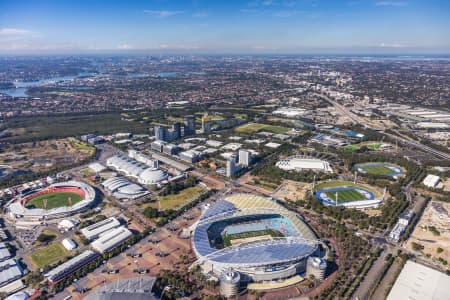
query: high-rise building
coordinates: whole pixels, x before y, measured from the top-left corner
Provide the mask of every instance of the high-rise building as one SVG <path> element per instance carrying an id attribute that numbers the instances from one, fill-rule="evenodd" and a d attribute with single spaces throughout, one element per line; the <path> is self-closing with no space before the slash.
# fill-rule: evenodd
<path id="1" fill-rule="evenodd" d="M 181 137 L 181 124 L 179 122 L 175 122 L 174 124 L 173 122 L 172 129 L 172 140 L 175 140 Z"/>
<path id="2" fill-rule="evenodd" d="M 203 133 L 209 133 L 211 131 L 212 119 L 207 113 L 202 117 L 202 129 Z"/>
<path id="3" fill-rule="evenodd" d="M 227 161 L 226 166 L 226 176 L 229 178 L 234 176 L 237 171 L 236 161 L 236 157 L 235 156 L 231 156 Z"/>
<path id="4" fill-rule="evenodd" d="M 243 166 L 248 167 L 251 163 L 252 158 L 251 157 L 251 153 L 247 150 L 239 150 L 239 164 Z"/>
<path id="5" fill-rule="evenodd" d="M 168 132 L 166 127 L 158 125 L 154 127 L 154 135 L 156 140 L 167 141 L 168 141 Z"/>
<path id="6" fill-rule="evenodd" d="M 185 116 L 185 120 L 184 122 L 185 128 L 185 132 L 184 130 L 185 135 L 190 135 L 195 134 L 195 116 L 193 115 L 189 115 Z"/>

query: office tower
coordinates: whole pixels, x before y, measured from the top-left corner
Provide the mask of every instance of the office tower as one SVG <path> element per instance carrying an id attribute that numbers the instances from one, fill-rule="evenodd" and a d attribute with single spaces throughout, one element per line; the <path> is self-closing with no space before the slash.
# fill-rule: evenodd
<path id="1" fill-rule="evenodd" d="M 251 153 L 247 150 L 239 150 L 239 164 L 243 166 L 248 167 L 251 163 Z"/>
<path id="2" fill-rule="evenodd" d="M 185 136 L 195 134 L 195 116 L 193 115 L 188 115 L 186 116 L 185 117 L 185 122 L 184 120 L 185 130 Z"/>

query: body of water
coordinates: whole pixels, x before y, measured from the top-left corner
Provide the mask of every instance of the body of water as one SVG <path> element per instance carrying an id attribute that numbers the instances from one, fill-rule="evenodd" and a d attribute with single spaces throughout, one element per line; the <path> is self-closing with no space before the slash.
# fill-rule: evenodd
<path id="1" fill-rule="evenodd" d="M 48 79 L 44 79 L 36 81 L 19 81 L 13 82 L 16 88 L 6 89 L 0 89 L 0 93 L 6 94 L 13 97 L 28 97 L 27 92 L 28 88 L 32 87 L 43 86 L 45 85 L 72 80 L 76 78 L 83 77 L 88 77 L 96 75 L 92 73 L 83 72 L 76 75 L 65 76 L 53 77 Z"/>

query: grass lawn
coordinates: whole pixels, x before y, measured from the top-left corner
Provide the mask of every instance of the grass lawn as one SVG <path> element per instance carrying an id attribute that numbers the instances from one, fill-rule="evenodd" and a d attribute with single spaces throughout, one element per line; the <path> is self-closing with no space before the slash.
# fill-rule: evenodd
<path id="1" fill-rule="evenodd" d="M 69 206 L 69 197 L 71 200 L 71 206 L 81 201 L 82 197 L 78 194 L 70 192 L 57 192 L 59 193 L 54 193 L 41 195 L 27 202 L 26 205 L 27 208 L 44 208 L 43 200 L 47 198 L 47 209 L 50 209 L 65 206 Z"/>
<path id="2" fill-rule="evenodd" d="M 232 245 L 231 241 L 236 239 L 240 239 L 254 237 L 263 236 L 267 236 L 269 235 L 273 237 L 284 237 L 284 235 L 279 231 L 271 229 L 266 229 L 268 230 L 252 231 L 245 232 L 234 234 L 229 234 L 231 235 L 225 234 L 223 237 L 223 243 L 225 247 L 228 247 Z"/>
<path id="3" fill-rule="evenodd" d="M 271 125 L 258 123 L 250 123 L 243 125 L 235 129 L 236 132 L 249 134 L 254 133 L 261 131 L 267 131 L 278 134 L 279 133 L 285 133 L 289 131 L 291 129 L 284 127 Z"/>
<path id="4" fill-rule="evenodd" d="M 269 191 L 275 191 L 275 190 L 279 185 L 279 183 L 265 181 L 260 179 L 259 178 L 258 183 L 253 182 L 249 184 L 260 187 Z"/>
<path id="5" fill-rule="evenodd" d="M 375 150 L 379 150 L 381 148 L 381 144 L 377 143 L 369 143 L 371 144 L 366 144 L 366 146 L 368 149 Z"/>
<path id="6" fill-rule="evenodd" d="M 376 166 L 372 167 L 359 167 L 361 168 L 366 172 L 370 174 L 379 175 L 383 175 L 395 173 L 395 171 L 385 166 Z"/>
<path id="7" fill-rule="evenodd" d="M 57 262 L 68 255 L 68 251 L 63 247 L 61 243 L 56 242 L 37 250 L 30 254 L 30 257 L 33 263 L 37 268 L 41 268 L 50 264 Z"/>
<path id="8" fill-rule="evenodd" d="M 338 202 L 349 202 L 361 200 L 366 200 L 366 197 L 357 191 L 355 190 L 345 190 L 343 191 L 338 191 Z M 330 192 L 326 193 L 327 196 L 334 201 L 336 201 L 336 192 Z"/>
<path id="9" fill-rule="evenodd" d="M 79 150 L 84 150 L 95 151 L 95 147 L 89 144 L 72 137 L 69 137 L 68 140 L 72 147 Z"/>
<path id="10" fill-rule="evenodd" d="M 203 190 L 204 189 L 200 186 L 193 186 L 195 187 L 190 187 L 181 191 L 177 194 L 168 195 L 166 196 L 162 196 L 158 197 L 158 201 L 162 210 L 167 210 L 174 209 L 184 204 L 188 201 L 199 195 Z M 158 203 L 154 204 L 158 205 Z"/>
<path id="11" fill-rule="evenodd" d="M 382 144 L 378 143 L 369 142 L 365 142 L 363 143 L 352 145 L 348 145 L 344 147 L 344 150 L 351 151 L 356 151 L 360 149 L 363 146 L 367 147 L 370 150 L 380 150 Z"/>
<path id="12" fill-rule="evenodd" d="M 360 149 L 360 146 L 358 145 L 348 145 L 344 147 L 344 150 L 349 151 L 356 151 Z"/>

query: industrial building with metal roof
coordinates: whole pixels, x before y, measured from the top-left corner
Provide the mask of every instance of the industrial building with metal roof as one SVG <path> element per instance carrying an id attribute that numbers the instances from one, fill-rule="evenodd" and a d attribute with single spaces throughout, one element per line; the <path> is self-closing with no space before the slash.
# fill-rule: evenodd
<path id="1" fill-rule="evenodd" d="M 118 280 L 109 284 L 101 286 L 101 287 L 95 290 L 84 298 L 84 300 L 127 300 L 131 299 L 136 300 L 155 300 L 159 299 L 152 294 L 152 289 L 156 279 L 155 277 L 149 277 L 138 277 L 123 279 Z"/>
<path id="2" fill-rule="evenodd" d="M 55 283 L 64 278 L 68 275 L 82 267 L 82 266 L 87 264 L 100 255 L 92 250 L 87 250 L 82 253 L 78 255 L 58 266 L 43 275 L 51 283 Z"/>
<path id="3" fill-rule="evenodd" d="M 112 217 L 106 219 L 86 227 L 81 229 L 81 232 L 85 238 L 89 240 L 93 240 L 99 237 L 101 234 L 106 232 L 112 229 L 119 227 L 121 224 L 116 218 Z"/>
<path id="4" fill-rule="evenodd" d="M 426 266 L 417 263 L 409 260 L 405 265 L 402 270 L 390 292 L 386 300 L 437 300 L 450 299 L 450 276 Z"/>
<path id="5" fill-rule="evenodd" d="M 91 247 L 95 250 L 101 253 L 107 252 L 111 250 L 125 241 L 129 239 L 132 235 L 131 231 L 124 227 L 125 226 L 121 226 L 110 230 L 100 235 L 98 239 L 97 239 L 91 243 Z"/>

